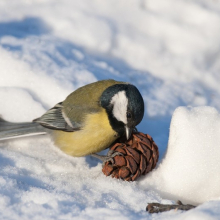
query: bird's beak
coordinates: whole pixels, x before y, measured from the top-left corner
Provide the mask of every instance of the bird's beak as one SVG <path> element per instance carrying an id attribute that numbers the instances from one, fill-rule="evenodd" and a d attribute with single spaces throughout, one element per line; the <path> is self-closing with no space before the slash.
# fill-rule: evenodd
<path id="1" fill-rule="evenodd" d="M 130 137 L 133 129 L 126 126 L 125 125 L 125 130 L 127 141 Z"/>

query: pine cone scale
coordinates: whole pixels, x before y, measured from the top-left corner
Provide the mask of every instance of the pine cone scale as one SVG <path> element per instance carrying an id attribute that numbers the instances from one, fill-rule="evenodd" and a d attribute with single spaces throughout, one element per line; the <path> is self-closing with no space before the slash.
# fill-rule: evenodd
<path id="1" fill-rule="evenodd" d="M 133 157 L 136 163 L 139 163 L 140 159 L 140 154 L 132 148 L 126 148 L 127 152 L 128 155 Z"/>
<path id="2" fill-rule="evenodd" d="M 112 152 L 113 151 L 117 148 L 123 145 L 124 144 L 118 143 L 114 144 L 111 148 Z"/>
<path id="3" fill-rule="evenodd" d="M 118 155 L 114 157 L 114 162 L 116 166 L 121 166 L 119 167 L 123 166 L 126 166 L 127 163 L 125 157 L 121 156 L 118 156 Z"/>
<path id="4" fill-rule="evenodd" d="M 130 174 L 130 172 L 128 168 L 127 167 L 123 167 L 119 170 L 119 174 L 120 178 L 124 179 L 125 178 L 129 176 Z"/>
<path id="5" fill-rule="evenodd" d="M 147 166 L 147 163 L 145 158 L 142 154 L 141 156 L 140 163 L 140 170 L 142 175 L 145 171 Z"/>
<path id="6" fill-rule="evenodd" d="M 133 174 L 137 171 L 137 164 L 133 158 L 134 157 L 132 157 L 128 155 L 129 156 L 125 156 L 127 163 L 128 170 L 129 168 L 132 175 Z"/>
<path id="7" fill-rule="evenodd" d="M 139 143 L 140 147 L 140 148 L 142 152 L 145 156 L 147 159 L 147 161 L 150 160 L 151 156 L 151 146 L 147 145 L 147 146 L 141 143 Z"/>
<path id="8" fill-rule="evenodd" d="M 124 155 L 126 155 L 126 150 L 121 147 L 118 147 L 116 151 L 122 153 Z"/>
<path id="9" fill-rule="evenodd" d="M 138 169 L 136 173 L 134 173 L 136 174 L 132 176 L 131 179 L 133 181 L 138 178 L 141 174 L 140 170 Z"/>
<path id="10" fill-rule="evenodd" d="M 106 173 L 104 174 L 108 176 L 111 175 L 113 170 L 114 170 L 113 166 L 107 162 L 103 168 L 103 173 Z"/>

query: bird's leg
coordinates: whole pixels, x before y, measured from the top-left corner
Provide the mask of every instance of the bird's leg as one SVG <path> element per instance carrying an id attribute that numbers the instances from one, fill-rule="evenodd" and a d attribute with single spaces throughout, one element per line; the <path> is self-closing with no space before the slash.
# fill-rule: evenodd
<path id="1" fill-rule="evenodd" d="M 113 150 L 109 150 L 107 154 L 108 155 L 99 155 L 94 153 L 90 155 L 99 159 L 103 162 L 103 166 L 104 166 L 106 162 L 110 161 L 113 165 L 114 161 L 114 160 L 113 158 L 118 155 L 119 156 L 123 155 L 122 153 L 118 152 L 114 152 Z"/>
<path id="2" fill-rule="evenodd" d="M 153 203 L 149 203 L 146 208 L 146 212 L 147 211 L 150 213 L 156 213 L 161 212 L 168 211 L 172 209 L 181 210 L 189 210 L 196 207 L 196 206 L 188 204 L 183 204 L 180 200 L 179 202 L 178 200 L 176 205 L 167 204 Z"/>

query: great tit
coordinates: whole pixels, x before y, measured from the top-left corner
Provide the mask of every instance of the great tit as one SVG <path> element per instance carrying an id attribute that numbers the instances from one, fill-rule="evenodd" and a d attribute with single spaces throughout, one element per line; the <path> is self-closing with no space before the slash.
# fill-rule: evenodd
<path id="1" fill-rule="evenodd" d="M 133 85 L 125 82 L 121 82 L 113 80 L 103 80 L 83 86 L 71 93 L 64 101 L 59 103 L 49 110 L 44 114 L 30 123 L 11 123 L 1 119 L 0 122 L 0 140 L 10 139 L 10 138 L 29 135 L 44 134 L 49 130 L 51 130 L 53 140 L 56 146 L 60 148 L 64 152 L 72 156 L 77 157 L 93 154 L 101 151 L 109 147 L 118 138 L 124 134 L 129 138 L 132 131 L 142 120 L 144 113 L 144 104 L 143 99 L 138 89 Z"/>

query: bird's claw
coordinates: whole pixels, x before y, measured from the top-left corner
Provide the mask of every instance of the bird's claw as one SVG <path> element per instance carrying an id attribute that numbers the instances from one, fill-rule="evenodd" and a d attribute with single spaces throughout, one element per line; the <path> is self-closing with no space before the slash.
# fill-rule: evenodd
<path id="1" fill-rule="evenodd" d="M 103 162 L 102 166 L 104 166 L 106 162 L 112 162 L 110 163 L 114 164 L 114 157 L 117 156 L 123 156 L 123 154 L 119 152 L 116 152 L 112 150 L 109 150 L 109 151 L 106 156 L 102 155 L 95 154 L 91 154 L 91 156 L 93 156 L 99 159 Z"/>

